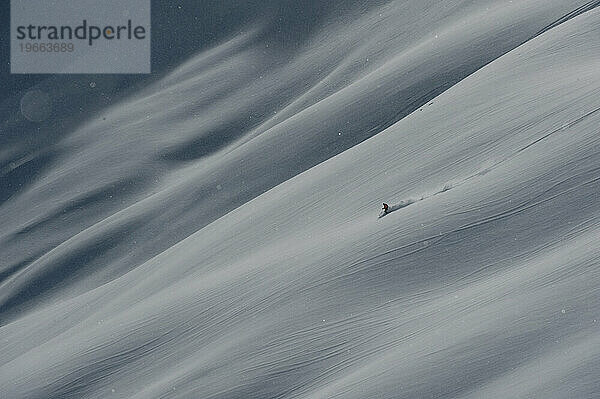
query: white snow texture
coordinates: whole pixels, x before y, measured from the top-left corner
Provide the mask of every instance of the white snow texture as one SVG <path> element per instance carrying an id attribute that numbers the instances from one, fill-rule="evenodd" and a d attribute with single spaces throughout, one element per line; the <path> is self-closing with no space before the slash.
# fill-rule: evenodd
<path id="1" fill-rule="evenodd" d="M 268 21 L 259 21 L 195 56 L 73 128 L 52 147 L 56 157 L 27 186 L 0 204 L 0 398 L 199 398 L 203 399 L 268 398 L 600 398 L 600 10 L 595 2 L 567 0 L 410 0 L 368 3 L 339 10 L 312 29 L 301 45 L 285 49 L 269 44 Z M 378 219 L 382 201 L 391 204 L 392 212 Z M 33 155 L 1 172 L 7 173 L 41 155 Z"/>

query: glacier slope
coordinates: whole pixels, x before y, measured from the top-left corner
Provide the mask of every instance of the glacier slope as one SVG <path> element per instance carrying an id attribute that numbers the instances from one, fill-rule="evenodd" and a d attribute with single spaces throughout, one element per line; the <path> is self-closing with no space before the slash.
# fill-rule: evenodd
<path id="1" fill-rule="evenodd" d="M 288 150 L 280 145 L 273 132 L 256 136 L 207 162 L 248 157 L 280 156 L 289 174 L 259 185 L 251 199 L 214 221 L 203 215 L 205 227 L 133 269 L 99 286 L 78 286 L 79 295 L 62 290 L 46 305 L 32 309 L 0 327 L 0 396 L 36 398 L 57 397 L 306 398 L 493 397 L 588 398 L 600 394 L 597 376 L 600 369 L 598 224 L 600 87 L 600 11 L 595 9 L 561 24 L 499 58 L 375 136 L 330 158 L 328 152 L 297 167 L 287 165 L 286 151 L 310 154 L 315 151 L 308 134 Z M 195 170 L 192 164 L 170 177 L 167 188 L 111 215 L 103 223 L 75 235 L 44 257 L 69 257 L 95 235 L 107 240 L 115 231 L 143 230 L 152 218 L 165 229 L 181 227 L 187 217 L 168 214 L 162 220 L 158 203 L 183 203 L 207 169 Z M 424 198 L 377 220 L 378 200 L 395 201 Z M 321 101 L 298 124 L 331 112 L 337 108 Z M 76 163 L 48 177 L 58 181 L 82 165 Z M 132 157 L 131 164 L 119 166 L 136 170 L 151 162 Z M 115 145 L 113 139 L 89 144 L 90 157 L 95 155 L 93 148 Z M 255 163 L 245 172 L 256 178 L 266 166 Z M 89 142 L 75 134 L 70 145 Z M 52 183 L 43 181 L 37 187 L 51 189 Z M 123 249 L 114 256 L 128 257 Z M 212 205 L 198 207 L 208 213 Z"/>
<path id="2" fill-rule="evenodd" d="M 341 12 L 337 19 L 321 27 L 295 50 L 282 51 L 265 31 L 262 21 L 257 21 L 253 29 L 242 32 L 220 46 L 193 57 L 163 79 L 97 115 L 56 144 L 26 158 L 38 162 L 48 157 L 48 166 L 24 189 L 4 202 L 0 208 L 3 228 L 0 234 L 0 313 L 9 321 L 46 303 L 80 294 L 118 277 L 261 193 L 380 132 L 482 66 L 529 39 L 546 26 L 582 5 L 582 1 L 538 0 L 499 3 L 495 1 L 418 1 L 372 5 L 361 12 Z"/>

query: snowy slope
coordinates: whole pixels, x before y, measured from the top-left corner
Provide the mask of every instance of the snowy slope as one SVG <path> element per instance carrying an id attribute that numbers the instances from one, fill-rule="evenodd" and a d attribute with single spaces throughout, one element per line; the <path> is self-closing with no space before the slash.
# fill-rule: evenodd
<path id="1" fill-rule="evenodd" d="M 281 59 L 250 31 L 190 60 L 161 81 L 99 115 L 62 140 L 54 150 L 61 155 L 32 185 L 0 206 L 4 226 L 0 238 L 5 277 L 0 286 L 2 322 L 0 329 L 0 398 L 83 397 L 172 398 L 358 398 L 467 397 L 590 398 L 600 395 L 599 273 L 598 228 L 600 85 L 600 11 L 590 3 L 566 21 L 560 19 L 585 3 L 572 1 L 464 2 L 385 4 L 330 23 L 300 50 Z M 379 202 L 411 203 L 378 220 Z"/>

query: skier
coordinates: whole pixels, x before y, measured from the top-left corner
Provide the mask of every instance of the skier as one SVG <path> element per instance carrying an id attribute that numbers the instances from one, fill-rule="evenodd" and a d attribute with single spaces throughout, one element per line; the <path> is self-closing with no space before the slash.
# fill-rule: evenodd
<path id="1" fill-rule="evenodd" d="M 382 209 L 385 214 L 387 214 L 389 212 L 389 208 L 388 204 L 384 203 L 383 204 L 383 205 Z"/>

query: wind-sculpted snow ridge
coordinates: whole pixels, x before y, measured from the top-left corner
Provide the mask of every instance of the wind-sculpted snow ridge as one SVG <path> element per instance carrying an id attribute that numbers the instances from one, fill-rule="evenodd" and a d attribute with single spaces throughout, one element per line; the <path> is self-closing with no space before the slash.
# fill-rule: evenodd
<path id="1" fill-rule="evenodd" d="M 79 127 L 50 150 L 57 155 L 32 183 L 1 204 L 0 260 L 0 398 L 592 398 L 600 396 L 600 253 L 597 244 L 600 234 L 600 161 L 598 128 L 600 121 L 600 8 L 591 8 L 528 41 L 543 28 L 588 3 L 564 1 L 392 2 L 344 12 L 293 49 L 272 50 L 261 24 L 186 62 L 167 76 Z M 385 218 L 375 219 L 379 199 L 414 201 Z"/>

